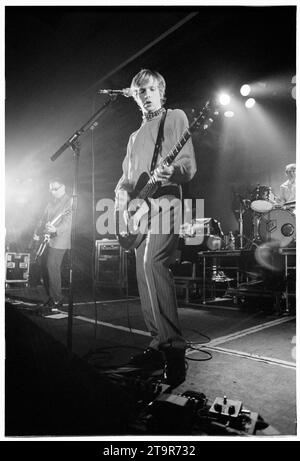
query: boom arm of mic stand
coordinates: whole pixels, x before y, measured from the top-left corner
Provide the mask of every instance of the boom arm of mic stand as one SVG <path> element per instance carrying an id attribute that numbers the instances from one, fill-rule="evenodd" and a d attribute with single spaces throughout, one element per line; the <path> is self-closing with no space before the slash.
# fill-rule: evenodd
<path id="1" fill-rule="evenodd" d="M 55 161 L 67 148 L 72 147 L 73 143 L 84 133 L 93 126 L 95 122 L 98 118 L 110 104 L 113 101 L 117 98 L 117 95 L 110 95 L 110 97 L 90 119 L 78 130 L 76 130 L 73 134 L 55 153 L 50 157 L 51 161 Z"/>

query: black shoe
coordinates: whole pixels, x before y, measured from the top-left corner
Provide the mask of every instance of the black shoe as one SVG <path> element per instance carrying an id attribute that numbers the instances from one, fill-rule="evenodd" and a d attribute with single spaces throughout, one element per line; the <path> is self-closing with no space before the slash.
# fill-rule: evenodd
<path id="1" fill-rule="evenodd" d="M 56 302 L 52 301 L 52 303 L 50 303 L 42 308 L 41 310 L 41 314 L 44 316 L 45 316 L 57 313 L 58 311 L 62 309 L 63 305 L 62 302 Z"/>
<path id="2" fill-rule="evenodd" d="M 36 313 L 40 315 L 42 315 L 44 311 L 49 308 L 49 306 L 53 305 L 54 302 L 52 298 L 49 297 L 45 302 L 37 304 L 32 310 Z"/>
<path id="3" fill-rule="evenodd" d="M 170 349 L 165 351 L 166 359 L 166 365 L 164 371 L 164 382 L 174 388 L 178 386 L 184 382 L 186 377 L 185 349 Z"/>
<path id="4" fill-rule="evenodd" d="M 50 307 L 54 309 L 55 311 L 55 309 L 59 310 L 63 308 L 63 304 L 62 301 L 57 301 L 59 302 L 54 302 Z"/>
<path id="5" fill-rule="evenodd" d="M 141 353 L 131 357 L 130 360 L 129 364 L 134 366 L 141 367 L 154 368 L 158 369 L 160 368 L 164 368 L 165 364 L 165 361 L 162 353 L 159 351 L 149 347 L 149 348 L 146 349 Z"/>
<path id="6" fill-rule="evenodd" d="M 38 304 L 39 309 L 40 308 L 43 308 L 48 307 L 54 303 L 54 302 L 53 298 L 50 297 L 43 303 Z"/>

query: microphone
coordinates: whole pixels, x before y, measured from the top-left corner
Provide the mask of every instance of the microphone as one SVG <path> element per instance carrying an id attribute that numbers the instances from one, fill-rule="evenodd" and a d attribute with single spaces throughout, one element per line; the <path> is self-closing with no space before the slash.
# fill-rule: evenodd
<path id="1" fill-rule="evenodd" d="M 102 89 L 98 90 L 97 94 L 101 94 L 118 95 L 120 94 L 126 97 L 129 97 L 133 96 L 133 91 L 130 89 L 132 88 L 125 88 L 120 90 L 108 89 Z"/>

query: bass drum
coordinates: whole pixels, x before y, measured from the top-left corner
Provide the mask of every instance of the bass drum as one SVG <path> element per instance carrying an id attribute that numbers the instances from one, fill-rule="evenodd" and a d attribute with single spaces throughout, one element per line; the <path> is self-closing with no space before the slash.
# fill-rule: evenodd
<path id="1" fill-rule="evenodd" d="M 273 241 L 278 241 L 281 247 L 285 247 L 294 241 L 296 241 L 296 218 L 294 214 L 287 210 L 279 209 L 275 209 L 261 216 L 259 227 L 259 234 L 262 240 L 265 242 L 272 240 Z"/>

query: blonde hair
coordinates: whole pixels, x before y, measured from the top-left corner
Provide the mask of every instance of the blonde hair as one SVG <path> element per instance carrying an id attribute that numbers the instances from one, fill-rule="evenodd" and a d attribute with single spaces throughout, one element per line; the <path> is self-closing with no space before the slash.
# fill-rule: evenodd
<path id="1" fill-rule="evenodd" d="M 164 77 L 159 73 L 156 71 L 152 71 L 148 69 L 143 69 L 137 74 L 136 74 L 131 83 L 131 88 L 133 95 L 134 98 L 137 102 L 137 98 L 138 90 L 143 84 L 148 82 L 149 81 L 151 77 L 155 80 L 157 81 L 159 91 L 160 93 L 162 106 L 164 104 L 166 100 L 165 96 L 166 84 Z"/>
<path id="2" fill-rule="evenodd" d="M 293 163 L 291 164 L 286 165 L 285 170 L 286 173 L 290 173 L 291 171 L 296 170 L 296 164 Z"/>

